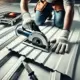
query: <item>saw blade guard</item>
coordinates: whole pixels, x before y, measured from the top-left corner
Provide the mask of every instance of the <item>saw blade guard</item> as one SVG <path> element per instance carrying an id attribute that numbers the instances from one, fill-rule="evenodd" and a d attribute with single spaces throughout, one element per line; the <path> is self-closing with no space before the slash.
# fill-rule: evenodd
<path id="1" fill-rule="evenodd" d="M 49 43 L 46 37 L 43 33 L 35 31 L 36 32 L 31 33 L 33 34 L 29 36 L 28 39 L 29 41 L 38 46 L 43 47 L 46 49 L 50 48 L 49 47 Z"/>

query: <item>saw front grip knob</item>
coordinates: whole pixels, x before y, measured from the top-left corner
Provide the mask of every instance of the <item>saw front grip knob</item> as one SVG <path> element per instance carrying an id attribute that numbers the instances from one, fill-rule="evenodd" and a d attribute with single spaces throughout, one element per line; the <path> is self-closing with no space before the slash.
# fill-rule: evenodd
<path id="1" fill-rule="evenodd" d="M 22 29 L 22 25 L 20 24 L 19 23 L 15 29 L 15 32 L 17 36 L 21 36 L 20 35 L 18 32 L 19 29 Z"/>

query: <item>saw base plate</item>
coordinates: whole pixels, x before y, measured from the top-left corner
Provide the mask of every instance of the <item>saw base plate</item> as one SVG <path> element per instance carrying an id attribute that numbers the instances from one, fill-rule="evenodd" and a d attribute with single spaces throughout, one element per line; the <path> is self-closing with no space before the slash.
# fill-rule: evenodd
<path id="1" fill-rule="evenodd" d="M 49 48 L 47 49 L 46 50 L 45 45 L 41 45 L 41 46 L 33 43 L 29 41 L 27 39 L 22 43 L 28 46 L 30 46 L 34 48 L 35 49 L 37 49 L 45 52 L 49 52 Z"/>

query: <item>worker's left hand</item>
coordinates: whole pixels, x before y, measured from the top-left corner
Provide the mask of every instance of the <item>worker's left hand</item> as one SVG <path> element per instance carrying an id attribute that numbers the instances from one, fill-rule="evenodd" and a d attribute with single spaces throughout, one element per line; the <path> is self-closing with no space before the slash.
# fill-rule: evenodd
<path id="1" fill-rule="evenodd" d="M 62 53 L 60 54 L 64 53 L 68 53 L 69 49 L 69 44 L 68 40 L 69 32 L 68 30 L 62 30 L 61 35 L 57 38 L 51 41 L 51 51 L 55 51 L 57 53 Z"/>

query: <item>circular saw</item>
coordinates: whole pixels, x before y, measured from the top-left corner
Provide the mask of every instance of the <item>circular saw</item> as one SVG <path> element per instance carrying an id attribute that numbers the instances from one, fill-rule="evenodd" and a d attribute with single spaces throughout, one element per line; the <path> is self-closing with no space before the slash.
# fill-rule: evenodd
<path id="1" fill-rule="evenodd" d="M 20 34 L 27 37 L 26 38 L 26 39 L 23 43 L 29 46 L 42 50 L 48 52 L 49 48 L 49 42 L 44 34 L 41 32 L 28 30 L 28 29 L 25 30 L 20 26 L 16 28 L 16 33 L 19 37 Z"/>

